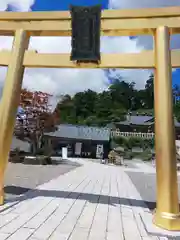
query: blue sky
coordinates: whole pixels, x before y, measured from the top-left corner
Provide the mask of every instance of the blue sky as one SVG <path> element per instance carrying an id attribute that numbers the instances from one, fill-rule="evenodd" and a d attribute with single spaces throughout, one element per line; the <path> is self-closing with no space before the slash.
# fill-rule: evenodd
<path id="1" fill-rule="evenodd" d="M 35 3 L 32 8 L 33 11 L 51 11 L 64 10 L 68 10 L 70 5 L 79 5 L 84 6 L 82 5 L 88 6 L 97 4 L 101 4 L 103 8 L 107 8 L 108 6 L 108 1 L 106 0 L 36 0 Z"/>
<path id="2" fill-rule="evenodd" d="M 177 84 L 180 85 L 180 69 L 177 69 L 177 70 L 173 72 L 172 76 L 173 80 L 173 84 Z"/>
<path id="3" fill-rule="evenodd" d="M 33 6 L 31 7 L 32 11 L 57 11 L 68 10 L 70 5 L 82 5 L 88 6 L 97 4 L 101 4 L 102 6 L 102 8 L 108 8 L 108 0 L 35 0 L 35 2 Z M 173 84 L 180 84 L 180 69 L 179 69 L 175 71 L 174 71 L 172 75 L 173 77 Z M 8 11 L 15 10 L 10 6 L 9 6 Z"/>

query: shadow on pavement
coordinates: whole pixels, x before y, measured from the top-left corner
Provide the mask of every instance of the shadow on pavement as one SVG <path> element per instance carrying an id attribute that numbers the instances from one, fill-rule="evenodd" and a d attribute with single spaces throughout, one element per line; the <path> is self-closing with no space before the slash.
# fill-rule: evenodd
<path id="1" fill-rule="evenodd" d="M 5 186 L 4 188 L 5 194 L 20 195 L 25 193 L 33 189 L 22 187 L 16 186 L 10 185 L 12 186 Z"/>
<path id="2" fill-rule="evenodd" d="M 101 195 L 88 193 L 76 192 L 62 191 L 46 190 L 34 189 L 26 188 L 15 186 L 6 186 L 5 189 L 5 193 L 7 194 L 18 195 L 22 195 L 14 198 L 7 202 L 17 202 L 11 205 L 11 207 L 26 199 L 30 199 L 35 198 L 40 196 L 47 197 L 63 198 L 72 199 L 79 199 L 88 201 L 92 203 L 95 203 L 115 205 L 120 204 L 118 205 L 130 206 L 141 207 L 146 208 L 152 210 L 156 207 L 156 203 L 154 202 L 145 202 L 142 200 L 133 199 L 117 197 L 105 195 Z M 5 211 L 8 209 L 6 208 L 0 211 Z M 21 194 L 26 194 L 24 195 Z"/>

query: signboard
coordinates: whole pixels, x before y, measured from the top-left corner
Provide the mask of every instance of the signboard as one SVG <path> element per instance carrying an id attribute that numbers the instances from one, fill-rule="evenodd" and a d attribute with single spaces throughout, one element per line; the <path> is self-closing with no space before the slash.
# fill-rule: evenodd
<path id="1" fill-rule="evenodd" d="M 71 14 L 72 36 L 72 42 L 71 61 L 84 62 L 93 62 L 98 63 L 100 60 L 100 41 L 101 19 L 101 6 L 99 5 L 95 5 L 97 6 L 85 7 L 75 6 L 71 6 Z"/>
<path id="2" fill-rule="evenodd" d="M 80 156 L 81 155 L 82 143 L 78 142 L 75 144 L 75 155 L 79 155 Z"/>
<path id="3" fill-rule="evenodd" d="M 62 157 L 63 159 L 67 159 L 67 152 L 68 152 L 66 147 L 63 147 L 62 150 Z"/>
<path id="4" fill-rule="evenodd" d="M 101 158 L 102 160 L 103 156 L 103 145 L 97 145 L 96 152 L 96 158 Z"/>

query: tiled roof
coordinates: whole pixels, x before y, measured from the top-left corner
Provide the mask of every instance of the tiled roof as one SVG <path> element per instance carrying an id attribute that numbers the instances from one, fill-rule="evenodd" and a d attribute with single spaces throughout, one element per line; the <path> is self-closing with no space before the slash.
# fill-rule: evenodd
<path id="1" fill-rule="evenodd" d="M 149 125 L 152 123 L 147 121 L 149 121 L 154 118 L 151 116 L 130 116 L 129 120 L 125 120 L 125 121 L 118 122 L 118 124 L 127 125 L 131 124 L 136 125 L 145 125 L 143 124 Z"/>
<path id="2" fill-rule="evenodd" d="M 61 124 L 60 126 L 59 124 L 58 130 L 54 132 L 47 133 L 44 135 L 48 136 L 64 138 L 79 139 L 90 140 L 105 141 L 109 141 L 110 137 L 110 129 L 106 128 L 91 127 L 75 125 Z"/>
<path id="3" fill-rule="evenodd" d="M 154 117 L 150 116 L 131 116 L 129 120 L 118 122 L 118 124 L 125 125 L 133 124 L 134 125 L 149 125 L 154 124 Z M 176 127 L 180 127 L 180 121 L 179 123 L 175 117 L 174 119 L 174 123 Z"/>

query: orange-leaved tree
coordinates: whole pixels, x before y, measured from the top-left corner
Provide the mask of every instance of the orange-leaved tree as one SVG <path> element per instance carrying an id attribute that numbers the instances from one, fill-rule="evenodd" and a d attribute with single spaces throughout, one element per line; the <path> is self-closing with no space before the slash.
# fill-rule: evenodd
<path id="1" fill-rule="evenodd" d="M 49 104 L 50 97 L 52 97 L 50 94 L 38 91 L 30 91 L 26 89 L 22 89 L 21 91 L 20 100 L 20 105 L 18 109 L 17 118 L 15 128 L 15 135 L 20 138 L 28 141 L 31 145 L 31 149 L 33 154 L 36 154 L 41 148 L 42 143 L 42 139 L 44 132 L 53 131 L 56 129 L 56 125 L 58 120 L 56 112 L 51 113 L 51 107 Z"/>

